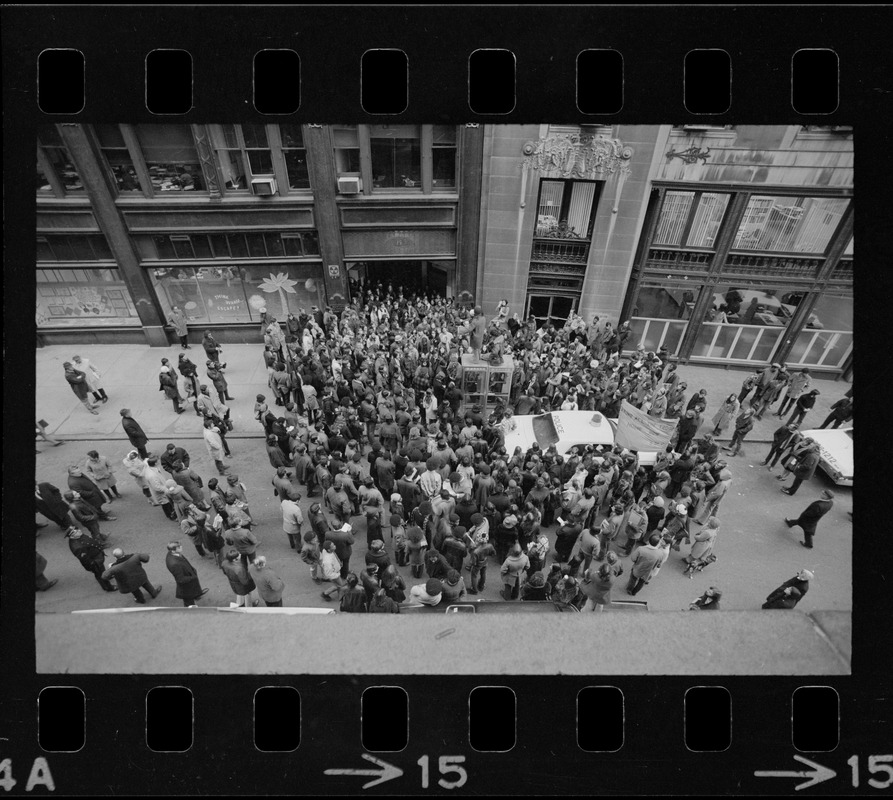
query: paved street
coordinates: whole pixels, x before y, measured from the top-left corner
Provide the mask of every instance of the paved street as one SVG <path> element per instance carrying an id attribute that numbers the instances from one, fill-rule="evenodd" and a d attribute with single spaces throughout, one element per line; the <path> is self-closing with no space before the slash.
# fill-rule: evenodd
<path id="1" fill-rule="evenodd" d="M 636 597 L 648 601 L 651 610 L 682 610 L 711 583 L 723 588 L 723 609 L 758 609 L 768 592 L 805 566 L 817 575 L 799 609 L 806 612 L 851 610 L 852 490 L 833 486 L 821 472 L 793 498 L 780 494 L 779 483 L 759 462 L 768 450 L 766 442 L 779 421 L 767 416 L 753 430 L 740 456 L 729 459 L 734 478 L 720 517 L 722 523 L 715 550 L 718 561 L 690 580 L 682 574 L 681 553 L 673 553 L 659 576 Z M 200 437 L 200 420 L 190 411 L 176 416 L 158 388 L 157 371 L 161 357 L 176 358 L 177 349 L 106 345 L 47 347 L 37 351 L 37 417 L 48 421 L 51 435 L 68 440 L 58 448 L 38 442 L 37 477 L 65 489 L 65 467 L 95 448 L 117 465 L 130 449 L 120 425 L 119 408 L 128 407 L 150 437 L 149 449 L 160 452 L 169 441 L 188 449 L 193 467 L 205 480 L 217 474 Z M 287 606 L 332 606 L 319 597 L 320 588 L 310 580 L 309 569 L 289 547 L 270 482 L 272 473 L 252 411 L 255 393 L 269 393 L 258 345 L 230 345 L 225 348 L 235 430 L 229 437 L 233 456 L 229 463 L 247 487 L 261 552 L 287 585 L 282 599 Z M 152 581 L 165 587 L 155 605 L 181 605 L 174 597 L 174 584 L 164 565 L 167 542 L 174 537 L 184 541 L 184 552 L 198 569 L 202 585 L 210 590 L 201 604 L 225 606 L 233 599 L 228 582 L 210 558 L 200 559 L 176 524 L 166 519 L 159 508 L 151 508 L 122 465 L 116 474 L 123 498 L 111 504 L 118 521 L 101 523 L 113 546 L 152 555 L 146 569 Z M 102 592 L 96 582 L 74 559 L 60 530 L 52 524 L 41 530 L 36 547 L 48 560 L 47 576 L 60 581 L 51 591 L 36 593 L 37 611 L 51 612 L 134 606 L 130 596 Z M 95 417 L 86 411 L 63 381 L 61 363 L 77 353 L 89 358 L 101 369 L 110 399 Z M 800 529 L 788 530 L 781 518 L 796 515 L 827 486 L 837 493 L 835 508 L 821 521 L 814 550 L 808 552 L 799 545 Z M 719 399 L 738 389 L 746 372 L 684 365 L 679 371 L 692 389 L 707 387 L 711 416 Z M 820 424 L 829 405 L 844 394 L 849 384 L 819 379 L 814 383 L 822 392 L 816 409 L 807 417 L 804 427 Z M 364 522 L 360 516 L 354 520 L 356 540 L 350 568 L 360 571 L 366 549 Z M 484 598 L 497 600 L 501 584 L 495 562 L 490 568 Z M 615 598 L 624 598 L 625 574 L 614 590 Z M 189 353 L 196 363 L 204 364 L 200 347 Z M 409 587 L 414 583 L 407 567 L 399 569 Z M 305 496 L 300 503 L 305 513 L 311 503 Z"/>

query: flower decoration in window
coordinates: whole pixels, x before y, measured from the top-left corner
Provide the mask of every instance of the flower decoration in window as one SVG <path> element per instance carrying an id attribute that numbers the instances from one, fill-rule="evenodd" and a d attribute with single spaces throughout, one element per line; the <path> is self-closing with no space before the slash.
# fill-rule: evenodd
<path id="1" fill-rule="evenodd" d="M 269 277 L 264 279 L 259 285 L 260 289 L 267 293 L 279 292 L 280 300 L 283 312 L 287 314 L 290 310 L 287 301 L 287 297 L 286 293 L 292 294 L 296 294 L 294 287 L 297 285 L 297 281 L 289 279 L 285 273 L 281 272 L 274 276 L 271 272 Z"/>

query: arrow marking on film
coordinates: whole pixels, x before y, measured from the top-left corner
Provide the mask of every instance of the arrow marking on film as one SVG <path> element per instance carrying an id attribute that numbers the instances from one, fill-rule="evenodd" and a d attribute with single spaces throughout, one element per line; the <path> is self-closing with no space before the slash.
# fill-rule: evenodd
<path id="1" fill-rule="evenodd" d="M 350 775 L 375 776 L 376 779 L 363 785 L 362 789 L 366 789 L 393 779 L 402 776 L 403 772 L 401 769 L 389 763 L 367 754 L 360 754 L 363 758 L 377 765 L 381 769 L 328 769 L 323 772 L 327 775 Z"/>
<path id="2" fill-rule="evenodd" d="M 836 776 L 836 772 L 830 769 L 798 755 L 794 755 L 793 758 L 810 767 L 810 771 L 754 771 L 755 777 L 784 777 L 807 778 L 810 779 L 796 786 L 795 790 L 801 790 L 830 779 Z"/>

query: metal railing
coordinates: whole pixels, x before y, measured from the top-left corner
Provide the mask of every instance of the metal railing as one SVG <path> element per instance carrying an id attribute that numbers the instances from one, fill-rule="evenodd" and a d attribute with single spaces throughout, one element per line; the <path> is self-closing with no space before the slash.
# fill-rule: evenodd
<path id="1" fill-rule="evenodd" d="M 714 254 L 710 252 L 678 250 L 652 247 L 649 251 L 645 267 L 672 270 L 709 272 L 712 259 Z"/>
<path id="2" fill-rule="evenodd" d="M 535 239 L 533 245 L 532 259 L 542 261 L 573 264 L 586 264 L 590 242 L 586 240 L 579 240 Z"/>

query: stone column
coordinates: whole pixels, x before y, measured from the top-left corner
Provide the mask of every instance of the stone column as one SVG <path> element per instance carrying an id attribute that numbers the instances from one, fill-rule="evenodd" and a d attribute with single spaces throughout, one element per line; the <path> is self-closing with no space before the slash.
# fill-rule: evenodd
<path id="1" fill-rule="evenodd" d="M 108 243 L 138 313 L 147 342 L 151 346 L 167 347 L 170 343 L 164 329 L 165 321 L 160 311 L 148 275 L 140 266 L 139 260 L 133 248 L 127 227 L 115 204 L 115 199 L 99 156 L 93 148 L 84 128 L 81 124 L 62 123 L 60 127 L 62 138 L 76 165 L 97 222 Z"/>
<path id="2" fill-rule="evenodd" d="M 481 204 L 483 157 L 484 129 L 482 125 L 467 125 L 460 133 L 458 229 L 456 281 L 456 297 L 474 304 L 477 281 L 477 257 L 481 223 Z"/>

